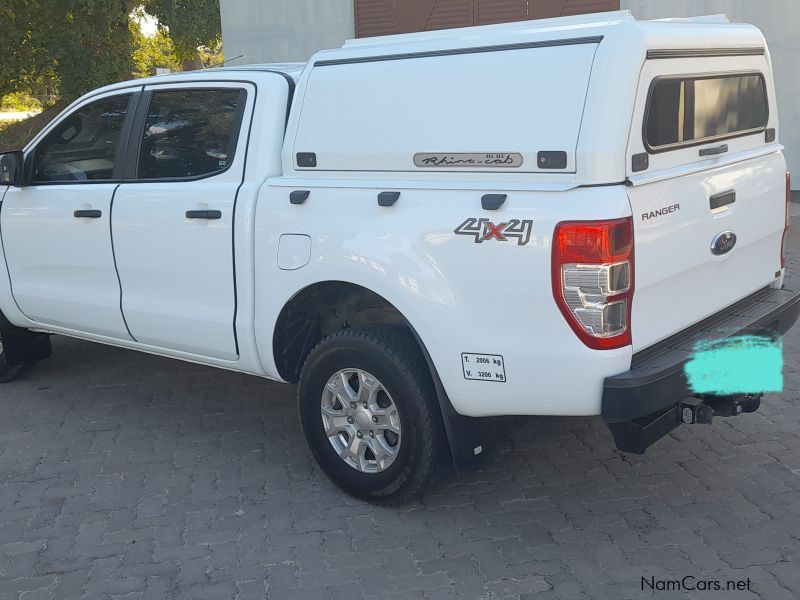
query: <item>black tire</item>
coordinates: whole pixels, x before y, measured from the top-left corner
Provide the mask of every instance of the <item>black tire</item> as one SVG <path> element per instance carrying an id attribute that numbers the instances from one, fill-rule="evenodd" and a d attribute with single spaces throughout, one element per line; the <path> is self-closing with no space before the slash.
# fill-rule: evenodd
<path id="1" fill-rule="evenodd" d="M 9 365 L 6 360 L 2 349 L 2 345 L 0 345 L 0 384 L 10 382 L 17 378 L 22 373 L 23 367 L 22 365 L 14 366 Z"/>
<path id="2" fill-rule="evenodd" d="M 334 483 L 349 494 L 373 502 L 398 504 L 418 496 L 433 479 L 440 465 L 446 449 L 446 440 L 440 411 L 429 369 L 414 339 L 407 331 L 398 328 L 360 327 L 343 330 L 324 338 L 310 353 L 302 369 L 298 390 L 298 401 L 302 427 L 309 446 L 318 464 Z M 330 378 L 342 369 L 360 369 L 376 377 L 392 398 L 400 419 L 402 436 L 394 461 L 381 472 L 364 473 L 349 465 L 337 454 L 326 434 L 321 415 L 322 394 Z"/>

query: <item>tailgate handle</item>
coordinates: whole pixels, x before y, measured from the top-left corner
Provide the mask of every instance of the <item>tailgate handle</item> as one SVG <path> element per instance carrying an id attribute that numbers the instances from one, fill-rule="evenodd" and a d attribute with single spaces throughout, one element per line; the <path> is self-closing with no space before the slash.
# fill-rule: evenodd
<path id="1" fill-rule="evenodd" d="M 713 148 L 704 148 L 699 151 L 700 156 L 713 156 L 726 153 L 728 152 L 729 148 L 727 144 L 723 144 Z"/>
<path id="2" fill-rule="evenodd" d="M 710 206 L 711 210 L 713 210 L 732 204 L 736 201 L 736 195 L 735 191 L 730 191 L 717 194 L 710 197 Z"/>

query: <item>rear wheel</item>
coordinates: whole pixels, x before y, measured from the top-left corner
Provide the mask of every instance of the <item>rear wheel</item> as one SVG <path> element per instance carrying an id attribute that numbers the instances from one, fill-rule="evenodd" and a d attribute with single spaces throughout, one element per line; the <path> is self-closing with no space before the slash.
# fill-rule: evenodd
<path id="1" fill-rule="evenodd" d="M 298 392 L 301 421 L 308 444 L 318 463 L 332 481 L 352 495 L 375 502 L 401 502 L 419 494 L 432 479 L 440 463 L 445 441 L 439 409 L 429 371 L 417 345 L 408 333 L 401 329 L 364 327 L 344 330 L 322 340 L 311 352 L 302 370 Z"/>

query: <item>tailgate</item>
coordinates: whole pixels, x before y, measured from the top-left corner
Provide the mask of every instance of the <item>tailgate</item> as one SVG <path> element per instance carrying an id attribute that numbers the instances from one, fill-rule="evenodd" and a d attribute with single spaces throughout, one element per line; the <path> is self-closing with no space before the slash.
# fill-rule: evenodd
<path id="1" fill-rule="evenodd" d="M 628 188 L 634 221 L 636 284 L 632 316 L 633 350 L 638 351 L 671 335 L 762 288 L 780 276 L 782 239 L 785 223 L 785 162 L 781 153 L 777 152 L 753 159 L 671 179 L 653 182 Z M 735 235 L 735 244 L 729 249 L 731 238 L 720 239 L 729 233 Z"/>

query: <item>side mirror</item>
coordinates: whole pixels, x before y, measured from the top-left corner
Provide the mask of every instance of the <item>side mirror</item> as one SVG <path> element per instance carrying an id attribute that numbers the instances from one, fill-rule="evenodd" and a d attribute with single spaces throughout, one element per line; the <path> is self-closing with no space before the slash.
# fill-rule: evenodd
<path id="1" fill-rule="evenodd" d="M 22 187 L 24 183 L 24 159 L 23 152 L 18 150 L 2 154 L 0 154 L 0 185 L 4 185 L 16 187 Z"/>

